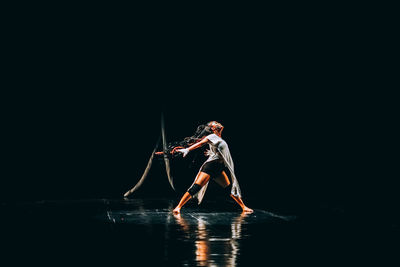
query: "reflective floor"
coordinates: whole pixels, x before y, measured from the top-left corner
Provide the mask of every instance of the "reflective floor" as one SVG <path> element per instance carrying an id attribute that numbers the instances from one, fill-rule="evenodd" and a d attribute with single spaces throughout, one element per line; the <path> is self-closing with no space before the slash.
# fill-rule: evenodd
<path id="1" fill-rule="evenodd" d="M 369 256 L 381 262 L 392 263 L 391 257 L 397 248 L 390 245 L 381 255 L 368 243 L 373 237 L 372 232 L 367 232 L 339 211 L 327 211 L 312 215 L 302 214 L 279 214 L 256 208 L 253 214 L 243 214 L 231 203 L 220 201 L 205 202 L 200 206 L 190 203 L 183 208 L 181 215 L 173 215 L 171 212 L 176 200 L 160 199 L 96 199 L 94 200 L 59 201 L 48 201 L 2 205 L 2 242 L 7 245 L 2 249 L 2 260 L 13 263 L 5 266 L 47 265 L 58 266 L 62 265 L 75 266 L 263 266 L 293 266 L 297 265 L 330 266 L 358 265 Z M 377 240 L 383 242 L 385 238 Z"/>

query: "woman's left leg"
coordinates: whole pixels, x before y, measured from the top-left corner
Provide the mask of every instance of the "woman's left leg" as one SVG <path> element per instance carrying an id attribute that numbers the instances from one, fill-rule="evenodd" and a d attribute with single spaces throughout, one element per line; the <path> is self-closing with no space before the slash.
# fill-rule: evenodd
<path id="1" fill-rule="evenodd" d="M 182 207 L 184 205 L 192 198 L 192 194 L 198 193 L 194 191 L 197 191 L 209 181 L 210 177 L 210 175 L 204 172 L 199 172 L 197 176 L 196 177 L 195 181 L 191 188 L 183 195 L 180 201 L 173 211 L 174 214 L 179 214 Z M 193 189 L 193 193 L 192 191 Z"/>
<path id="2" fill-rule="evenodd" d="M 228 177 L 224 170 L 221 174 L 221 175 L 216 178 L 215 180 L 221 187 L 226 188 L 230 185 L 230 182 Z M 249 213 L 253 212 L 253 210 L 249 208 L 244 204 L 243 200 L 239 197 L 233 196 L 235 195 L 230 194 L 230 195 L 235 201 L 235 202 L 239 204 L 243 211 L 244 212 L 249 212 Z"/>

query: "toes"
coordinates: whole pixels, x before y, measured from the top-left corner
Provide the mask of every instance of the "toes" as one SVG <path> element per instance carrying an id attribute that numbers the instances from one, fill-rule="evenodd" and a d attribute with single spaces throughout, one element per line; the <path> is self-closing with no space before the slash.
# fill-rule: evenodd
<path id="1" fill-rule="evenodd" d="M 251 210 L 253 209 L 247 208 L 243 210 L 243 212 L 248 213 L 252 213 L 255 211 Z"/>

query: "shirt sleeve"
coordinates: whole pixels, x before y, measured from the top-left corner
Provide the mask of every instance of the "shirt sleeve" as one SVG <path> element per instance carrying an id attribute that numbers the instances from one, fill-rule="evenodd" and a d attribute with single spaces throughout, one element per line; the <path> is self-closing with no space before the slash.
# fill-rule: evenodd
<path id="1" fill-rule="evenodd" d="M 214 134 L 211 134 L 207 136 L 207 138 L 209 141 L 210 142 L 213 144 L 216 144 L 218 141 L 218 136 Z"/>

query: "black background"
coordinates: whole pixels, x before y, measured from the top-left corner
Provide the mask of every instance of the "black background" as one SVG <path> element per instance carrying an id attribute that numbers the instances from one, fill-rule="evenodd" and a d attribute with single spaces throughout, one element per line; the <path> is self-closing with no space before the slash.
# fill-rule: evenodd
<path id="1" fill-rule="evenodd" d="M 24 19 L 10 18 L 6 68 L 11 82 L 5 84 L 3 123 L 3 158 L 1 200 L 5 202 L 57 199 L 118 198 L 140 178 L 160 132 L 160 113 L 164 112 L 168 141 L 178 140 L 193 133 L 199 123 L 216 120 L 226 126 L 222 136 L 230 146 L 244 198 L 250 206 L 287 212 L 316 209 L 325 205 L 354 213 L 379 209 L 388 218 L 396 199 L 387 175 L 376 152 L 382 145 L 378 136 L 384 127 L 386 118 L 381 112 L 383 105 L 374 88 L 369 66 L 376 56 L 370 53 L 370 34 L 365 31 L 369 22 L 355 19 L 351 12 L 331 13 L 323 6 L 319 12 L 302 13 L 292 6 L 277 10 L 273 7 L 238 11 L 218 9 L 206 17 L 193 13 L 165 14 L 160 6 L 140 17 L 141 8 L 126 9 L 122 7 L 105 11 L 106 7 L 73 7 L 71 12 L 57 6 L 44 14 L 30 13 L 27 7 L 18 9 Z M 157 196 L 177 199 L 193 180 L 197 169 L 186 169 L 190 158 L 173 162 L 173 171 L 179 189 L 177 194 L 169 188 L 161 161 L 156 161 L 148 179 L 139 192 L 139 196 Z M 211 190 L 210 197 L 219 192 Z"/>

